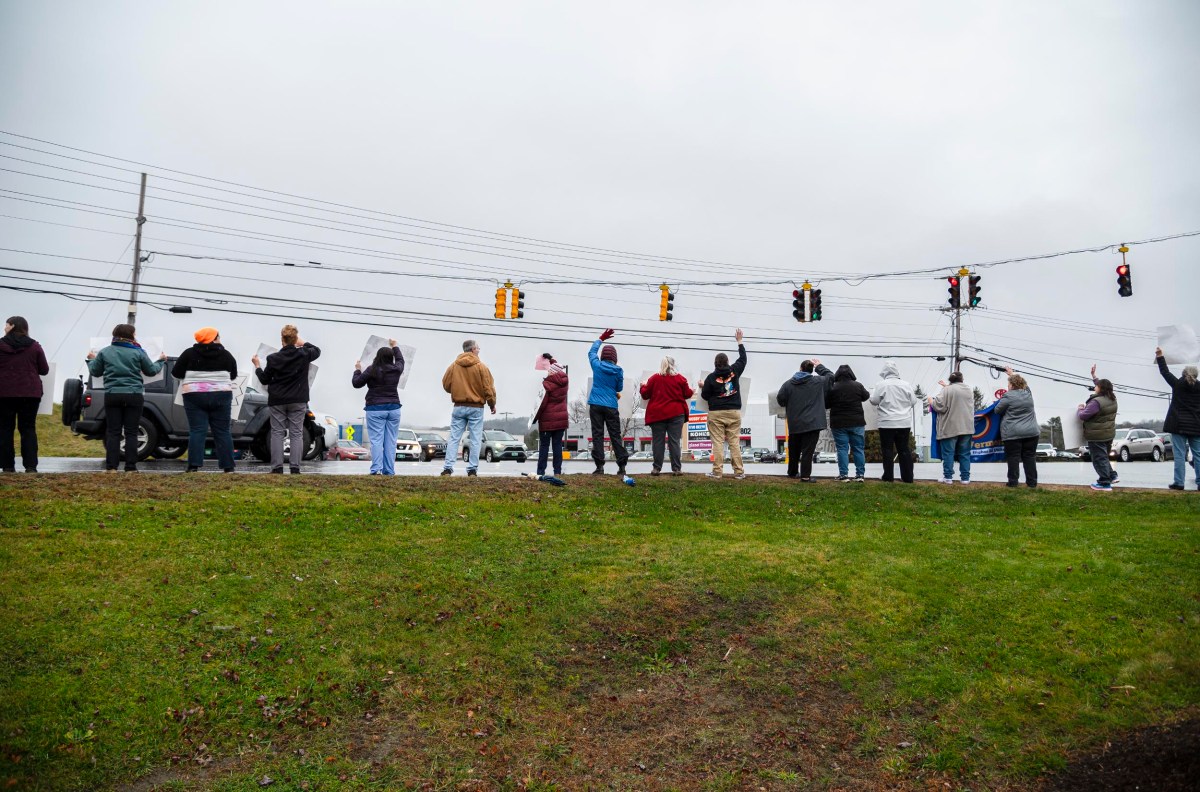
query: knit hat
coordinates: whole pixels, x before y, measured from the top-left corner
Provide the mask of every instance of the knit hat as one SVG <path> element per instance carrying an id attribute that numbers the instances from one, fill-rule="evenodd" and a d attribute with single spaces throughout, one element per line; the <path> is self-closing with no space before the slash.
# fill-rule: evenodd
<path id="1" fill-rule="evenodd" d="M 612 345 L 605 345 L 601 350 L 600 356 L 601 360 L 613 363 L 617 363 L 618 357 L 616 348 Z"/>
<path id="2" fill-rule="evenodd" d="M 204 327 L 195 332 L 194 337 L 197 342 L 201 344 L 208 344 L 213 342 L 218 337 L 219 333 L 217 329 L 212 327 Z"/>

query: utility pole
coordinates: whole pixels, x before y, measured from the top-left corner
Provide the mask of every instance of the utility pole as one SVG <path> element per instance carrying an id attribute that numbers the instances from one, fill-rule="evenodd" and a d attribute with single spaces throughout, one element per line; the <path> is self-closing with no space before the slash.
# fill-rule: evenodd
<path id="1" fill-rule="evenodd" d="M 144 216 L 144 208 L 147 173 L 141 173 L 139 200 L 136 222 L 136 229 L 134 249 L 134 262 L 131 283 L 131 289 L 127 320 L 128 324 L 135 325 L 137 309 L 138 293 L 141 270 L 141 247 L 142 227 L 146 220 Z"/>
<path id="2" fill-rule="evenodd" d="M 960 372 L 962 359 L 961 352 L 961 321 L 963 310 L 960 294 L 959 304 L 953 307 L 954 313 L 953 350 L 952 372 Z M 957 271 L 962 285 L 969 276 L 971 271 L 964 267 Z"/>

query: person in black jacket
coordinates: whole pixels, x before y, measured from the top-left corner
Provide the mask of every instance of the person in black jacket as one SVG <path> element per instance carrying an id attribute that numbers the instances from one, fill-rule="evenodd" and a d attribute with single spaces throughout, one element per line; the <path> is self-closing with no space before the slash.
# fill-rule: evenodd
<path id="1" fill-rule="evenodd" d="M 49 373 L 49 365 L 41 345 L 28 336 L 29 326 L 27 320 L 19 315 L 7 319 L 4 328 L 4 335 L 0 340 L 0 468 L 5 472 L 15 472 L 15 459 L 14 430 L 19 431 L 22 462 L 26 472 L 36 473 L 38 462 L 38 442 L 36 432 L 36 420 L 43 393 L 42 377 Z"/>
<path id="2" fill-rule="evenodd" d="M 354 388 L 368 387 L 365 402 L 365 420 L 371 455 L 370 475 L 394 475 L 398 432 L 401 416 L 401 404 L 398 394 L 398 384 L 405 369 L 405 361 L 395 339 L 389 339 L 387 347 L 379 348 L 372 363 L 364 370 L 357 360 L 351 382 Z"/>
<path id="3" fill-rule="evenodd" d="M 1197 489 L 1200 490 L 1200 383 L 1197 378 L 1197 366 L 1186 366 L 1179 378 L 1172 374 L 1167 367 L 1161 348 L 1156 348 L 1156 361 L 1161 374 L 1172 390 L 1172 397 L 1164 423 L 1163 431 L 1171 434 L 1174 460 L 1174 477 L 1170 489 L 1181 490 L 1185 488 L 1187 454 L 1190 449 L 1194 469 L 1196 473 Z"/>
<path id="4" fill-rule="evenodd" d="M 181 354 L 172 370 L 172 377 L 182 381 L 183 404 L 189 427 L 188 460 L 187 472 L 196 472 L 203 466 L 206 437 L 211 426 L 218 466 L 225 472 L 230 473 L 234 471 L 233 444 L 231 431 L 233 386 L 233 380 L 238 375 L 235 358 L 221 344 L 218 329 L 206 326 L 194 334 L 196 344 Z"/>
<path id="5" fill-rule="evenodd" d="M 708 476 L 714 478 L 722 477 L 725 445 L 729 446 L 732 466 L 735 478 L 744 480 L 745 476 L 741 454 L 741 410 L 742 404 L 741 381 L 747 362 L 742 330 L 736 329 L 735 336 L 738 346 L 738 357 L 731 366 L 725 352 L 715 355 L 714 369 L 700 385 L 701 397 L 708 402 L 708 415 L 707 424 L 712 446 L 712 469 Z"/>
<path id="6" fill-rule="evenodd" d="M 825 403 L 830 412 L 829 421 L 836 447 L 839 471 L 838 481 L 865 482 L 865 427 L 866 423 L 863 404 L 871 395 L 857 379 L 849 365 L 840 365 L 835 374 L 833 385 L 826 394 Z M 852 480 L 849 476 L 849 457 L 852 452 L 856 473 Z"/>
<path id="7" fill-rule="evenodd" d="M 320 356 L 320 349 L 300 339 L 297 327 L 290 324 L 281 329 L 282 349 L 267 356 L 266 367 L 262 369 L 260 358 L 256 355 L 252 358 L 258 379 L 267 387 L 271 426 L 271 473 L 283 474 L 283 439 L 286 434 L 290 438 L 289 461 L 291 474 L 301 474 L 300 462 L 303 450 L 303 423 L 309 401 L 309 365 Z"/>

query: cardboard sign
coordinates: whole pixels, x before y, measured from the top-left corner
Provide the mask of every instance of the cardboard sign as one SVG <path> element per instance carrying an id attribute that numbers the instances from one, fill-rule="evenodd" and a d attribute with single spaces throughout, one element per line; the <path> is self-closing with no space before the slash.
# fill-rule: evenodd
<path id="1" fill-rule="evenodd" d="M 138 342 L 152 362 L 157 362 L 164 349 L 163 337 L 152 337 L 145 339 L 140 339 Z M 89 350 L 98 354 L 104 348 L 111 345 L 111 338 L 95 337 L 89 339 Z M 159 381 L 165 379 L 165 370 L 166 362 L 157 374 L 150 376 L 143 374 L 143 382 L 147 383 Z M 103 388 L 103 377 L 92 377 L 92 383 L 94 388 Z"/>
<path id="2" fill-rule="evenodd" d="M 56 363 L 50 362 L 48 373 L 40 377 L 43 389 L 43 393 L 37 414 L 50 415 L 53 411 L 54 395 L 55 391 Z"/>
<path id="3" fill-rule="evenodd" d="M 778 390 L 767 393 L 768 410 L 770 415 L 779 418 L 786 419 L 786 407 L 778 403 Z"/>
<path id="4" fill-rule="evenodd" d="M 1085 444 L 1083 429 L 1085 424 L 1077 418 L 1077 412 L 1075 408 L 1062 407 L 1051 412 L 1060 417 L 1062 431 L 1063 447 L 1067 449 L 1076 450 Z"/>
<path id="5" fill-rule="evenodd" d="M 1192 364 L 1200 362 L 1200 343 L 1193 328 L 1186 325 L 1173 325 L 1157 327 L 1158 339 L 1157 345 L 1162 349 L 1164 359 L 1167 364 Z"/>
<path id="6" fill-rule="evenodd" d="M 267 362 L 267 356 L 278 351 L 278 348 L 272 347 L 266 344 L 260 344 L 256 352 L 262 364 L 261 368 L 266 368 Z M 318 367 L 316 363 L 309 363 L 309 385 L 311 389 L 317 375 Z M 268 387 L 259 380 L 256 372 L 254 376 L 254 381 L 263 392 L 269 392 Z"/>
<path id="7" fill-rule="evenodd" d="M 372 363 L 379 349 L 388 347 L 388 339 L 381 336 L 371 335 L 367 341 L 359 360 L 364 369 Z M 415 348 L 407 345 L 396 345 L 404 359 L 404 369 L 397 386 L 399 390 L 404 390 L 411 372 L 415 357 Z"/>

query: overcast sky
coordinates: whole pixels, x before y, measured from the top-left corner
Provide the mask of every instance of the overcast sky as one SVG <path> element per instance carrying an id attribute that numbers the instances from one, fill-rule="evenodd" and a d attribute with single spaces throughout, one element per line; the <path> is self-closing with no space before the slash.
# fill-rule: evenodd
<path id="1" fill-rule="evenodd" d="M 361 414 L 362 392 L 349 388 L 350 371 L 368 334 L 394 335 L 419 349 L 404 401 L 404 425 L 444 425 L 450 408 L 439 379 L 467 336 L 478 338 L 497 380 L 501 411 L 529 414 L 538 387 L 533 358 L 547 350 L 572 367 L 574 394 L 585 386 L 587 343 L 609 325 L 630 378 L 657 366 L 662 351 L 628 344 L 674 347 L 683 368 L 697 374 L 745 328 L 755 400 L 763 398 L 814 352 L 831 367 L 848 362 L 869 386 L 884 354 L 902 355 L 901 373 L 931 391 L 950 364 L 931 359 L 949 348 L 944 275 L 961 265 L 1200 230 L 1200 4 L 1193 2 L 655 3 L 73 2 L 0 0 L 0 130 L 141 163 L 147 168 L 0 133 L 0 247 L 97 259 L 103 263 L 0 252 L 0 266 L 121 280 L 130 274 L 138 170 L 149 170 L 145 250 L 408 273 L 406 277 L 155 256 L 143 276 L 147 284 L 252 295 L 219 307 L 264 312 L 270 317 L 218 313 L 194 294 L 146 298 L 196 308 L 189 316 L 142 307 L 138 330 L 181 352 L 198 326 L 215 324 L 241 363 L 296 315 L 303 337 L 324 349 L 312 406 L 347 420 Z M 1132 386 L 1163 388 L 1152 362 L 1156 326 L 1197 320 L 1199 237 L 1133 247 L 1134 297 L 1118 298 L 1110 251 L 982 269 L 984 306 L 964 319 L 965 343 L 1081 376 L 1097 360 L 1101 375 Z M 93 304 L 2 290 L 0 314 L 24 314 L 64 376 L 80 371 L 88 340 L 124 320 L 124 303 Z M 525 321 L 491 322 L 495 281 L 507 278 L 660 282 L 823 279 L 824 321 L 804 326 L 791 319 L 791 285 L 678 286 L 674 322 L 659 323 L 657 288 L 528 283 Z M 1075 405 L 1083 389 L 1030 378 L 1038 405 Z M 945 273 L 848 284 L 832 276 L 942 267 Z M 1122 395 L 1122 418 L 1162 417 L 1166 402 Z M 345 313 L 344 304 L 416 312 L 388 320 Z M 1001 385 L 984 369 L 964 364 L 967 381 L 990 393 Z M 211 181 L 208 177 L 358 208 L 340 208 Z M 91 204 L 97 214 L 53 206 L 33 195 Z M 318 321 L 316 317 L 378 321 L 376 328 Z M 317 304 L 264 305 L 258 294 Z M 492 282 L 413 277 L 412 273 L 488 279 Z"/>

